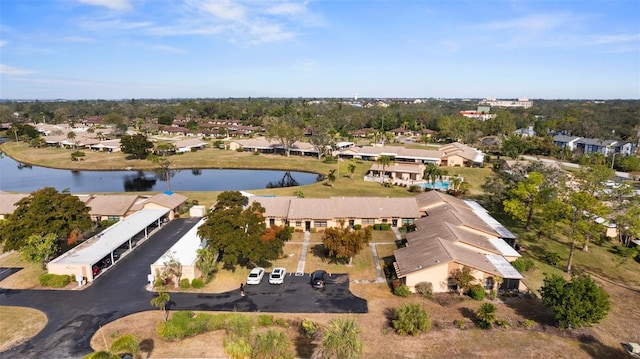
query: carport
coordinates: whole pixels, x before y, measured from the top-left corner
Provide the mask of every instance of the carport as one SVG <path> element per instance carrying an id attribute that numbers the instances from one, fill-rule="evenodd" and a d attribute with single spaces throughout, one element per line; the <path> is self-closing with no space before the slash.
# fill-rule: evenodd
<path id="1" fill-rule="evenodd" d="M 104 259 L 108 259 L 113 265 L 114 261 L 114 250 L 121 247 L 132 249 L 138 240 L 145 240 L 166 221 L 170 210 L 161 208 L 149 208 L 140 210 L 72 249 L 47 264 L 49 274 L 66 274 L 74 276 L 81 276 L 89 282 L 93 281 L 94 277 L 92 267 Z"/>

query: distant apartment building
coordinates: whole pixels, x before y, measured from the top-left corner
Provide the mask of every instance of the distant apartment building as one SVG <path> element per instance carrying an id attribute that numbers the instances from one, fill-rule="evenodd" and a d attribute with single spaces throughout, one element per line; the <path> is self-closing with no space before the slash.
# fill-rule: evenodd
<path id="1" fill-rule="evenodd" d="M 498 100 L 495 98 L 486 98 L 480 102 L 481 105 L 485 105 L 493 107 L 507 107 L 511 108 L 520 107 L 527 109 L 533 107 L 533 102 L 527 98 L 519 98 L 516 100 Z"/>

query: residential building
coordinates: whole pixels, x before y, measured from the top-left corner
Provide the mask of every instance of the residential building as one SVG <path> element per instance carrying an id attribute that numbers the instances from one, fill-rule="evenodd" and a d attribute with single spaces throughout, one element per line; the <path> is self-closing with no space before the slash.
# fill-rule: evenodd
<path id="1" fill-rule="evenodd" d="M 407 246 L 394 252 L 395 260 L 394 267 L 399 278 L 413 291 L 418 283 L 425 282 L 431 283 L 435 293 L 446 292 L 455 289 L 455 285 L 451 280 L 452 272 L 465 266 L 471 268 L 471 273 L 486 290 L 495 289 L 498 281 L 502 282 L 500 290 L 522 290 L 526 288 L 521 281 L 524 277 L 509 263 L 521 256 L 513 247 L 515 236 L 487 213 L 484 209 L 475 202 L 462 200 L 435 190 L 417 195 L 416 199 L 419 209 L 425 216 L 415 221 L 416 230 L 406 234 Z"/>

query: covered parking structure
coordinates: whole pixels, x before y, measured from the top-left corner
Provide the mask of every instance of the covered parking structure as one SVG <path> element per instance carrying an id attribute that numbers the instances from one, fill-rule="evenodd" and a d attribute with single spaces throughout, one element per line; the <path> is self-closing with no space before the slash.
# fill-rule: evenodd
<path id="1" fill-rule="evenodd" d="M 129 216 L 48 263 L 47 267 L 50 274 L 65 274 L 83 278 L 90 282 L 94 280 L 94 266 L 107 267 L 114 263 L 120 253 L 114 253 L 118 249 L 125 251 L 130 250 L 136 245 L 138 241 L 146 239 L 167 220 L 170 209 L 158 208 L 145 208 Z"/>

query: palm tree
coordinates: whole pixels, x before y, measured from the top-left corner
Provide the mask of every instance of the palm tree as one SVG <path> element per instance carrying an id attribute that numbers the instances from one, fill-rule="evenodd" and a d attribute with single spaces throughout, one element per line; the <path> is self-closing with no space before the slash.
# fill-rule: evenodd
<path id="1" fill-rule="evenodd" d="M 334 187 L 334 183 L 336 180 L 336 174 L 335 176 L 336 169 L 331 169 L 333 170 L 330 170 L 327 176 L 328 181 L 329 181 L 332 188 Z"/>
<path id="2" fill-rule="evenodd" d="M 356 168 L 356 165 L 352 163 L 351 162 L 348 166 L 348 171 L 350 175 L 350 179 L 352 179 Z"/>
<path id="3" fill-rule="evenodd" d="M 443 181 L 442 180 L 445 173 L 445 172 L 439 168 L 436 164 L 432 163 L 428 163 L 423 173 L 423 178 L 432 184 L 432 188 L 435 188 L 435 184 L 437 180 Z"/>
<path id="4" fill-rule="evenodd" d="M 159 291 L 157 296 L 152 299 L 150 303 L 151 303 L 151 305 L 156 307 L 162 311 L 164 312 L 164 321 L 166 322 L 168 318 L 168 313 L 166 305 L 170 300 L 170 296 L 166 292 L 160 291 Z"/>
<path id="5" fill-rule="evenodd" d="M 496 318 L 496 313 L 495 315 L 496 308 L 493 304 L 489 303 L 483 303 L 478 310 L 476 314 L 478 318 L 479 322 L 479 326 L 482 328 L 487 329 L 491 328 L 493 322 Z"/>
<path id="6" fill-rule="evenodd" d="M 68 139 L 74 142 L 74 147 L 76 146 L 75 142 L 76 134 L 75 132 L 71 131 L 67 134 L 67 139 Z"/>
<path id="7" fill-rule="evenodd" d="M 362 332 L 357 326 L 355 320 L 351 319 L 336 319 L 329 322 L 328 326 L 320 332 L 319 342 L 314 351 L 312 357 L 314 359 L 350 359 L 361 358 L 363 353 L 363 345 L 361 337 Z"/>
<path id="8" fill-rule="evenodd" d="M 377 160 L 377 161 L 382 167 L 382 174 L 383 182 L 385 182 L 386 168 L 391 162 L 391 157 L 386 155 L 381 155 Z"/>

